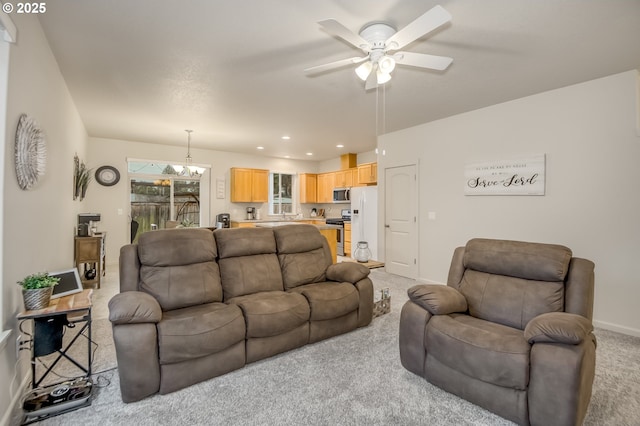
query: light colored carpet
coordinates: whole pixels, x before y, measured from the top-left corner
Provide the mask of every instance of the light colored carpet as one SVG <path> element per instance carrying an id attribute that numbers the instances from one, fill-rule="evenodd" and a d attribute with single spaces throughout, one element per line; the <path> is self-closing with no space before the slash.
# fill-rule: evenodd
<path id="1" fill-rule="evenodd" d="M 97 385 L 91 406 L 40 422 L 44 425 L 82 425 L 99 422 L 101 426 L 126 424 L 147 425 L 406 425 L 512 425 L 512 423 L 457 397 L 443 391 L 405 370 L 400 363 L 398 349 L 398 329 L 400 310 L 407 298 L 406 291 L 415 282 L 377 270 L 372 270 L 371 276 L 377 290 L 389 286 L 392 299 L 391 312 L 375 319 L 368 327 L 248 365 L 241 369 L 168 395 L 157 395 L 136 403 L 125 404 L 120 400 L 117 370 L 109 371 L 93 378 Z M 597 369 L 593 395 L 586 425 L 640 425 L 640 339 L 598 329 Z M 95 322 L 94 335 L 100 346 L 96 352 L 96 371 L 115 366 L 109 323 L 99 319 Z"/>

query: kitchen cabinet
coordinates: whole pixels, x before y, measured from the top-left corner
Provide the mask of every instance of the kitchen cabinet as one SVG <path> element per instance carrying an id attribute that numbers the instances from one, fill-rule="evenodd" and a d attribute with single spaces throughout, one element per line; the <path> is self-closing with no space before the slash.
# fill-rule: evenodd
<path id="1" fill-rule="evenodd" d="M 333 203 L 333 190 L 335 186 L 335 172 L 329 173 L 323 173 L 317 175 L 317 203 Z"/>
<path id="2" fill-rule="evenodd" d="M 230 168 L 231 194 L 231 202 L 268 202 L 268 191 L 269 171 L 261 169 L 235 168 Z"/>
<path id="3" fill-rule="evenodd" d="M 245 222 L 231 221 L 230 224 L 230 228 L 251 228 L 256 227 L 256 223 L 254 222 Z"/>
<path id="4" fill-rule="evenodd" d="M 352 227 L 350 222 L 345 222 L 344 225 L 344 252 L 346 257 L 351 257 L 352 250 L 351 249 L 351 231 Z"/>
<path id="5" fill-rule="evenodd" d="M 353 175 L 352 169 L 345 169 L 347 170 L 342 170 L 334 172 L 334 184 L 336 188 L 343 188 L 350 187 L 354 186 Z"/>
<path id="6" fill-rule="evenodd" d="M 299 176 L 300 198 L 300 204 L 309 203 L 318 203 L 317 178 L 317 174 L 301 173 Z"/>
<path id="7" fill-rule="evenodd" d="M 377 184 L 377 163 L 364 163 L 357 166 L 358 172 L 358 183 L 362 185 L 362 184 L 366 185 Z"/>

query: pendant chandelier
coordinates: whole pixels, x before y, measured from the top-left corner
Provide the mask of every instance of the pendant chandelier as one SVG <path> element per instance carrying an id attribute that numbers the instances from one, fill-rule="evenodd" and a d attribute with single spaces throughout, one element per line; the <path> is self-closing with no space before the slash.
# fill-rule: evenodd
<path id="1" fill-rule="evenodd" d="M 188 149 L 187 154 L 184 165 L 172 165 L 177 175 L 182 176 L 194 178 L 200 178 L 206 169 L 202 167 L 199 167 L 193 164 L 193 160 L 190 153 L 190 148 L 191 134 L 194 130 L 185 130 L 188 135 Z"/>

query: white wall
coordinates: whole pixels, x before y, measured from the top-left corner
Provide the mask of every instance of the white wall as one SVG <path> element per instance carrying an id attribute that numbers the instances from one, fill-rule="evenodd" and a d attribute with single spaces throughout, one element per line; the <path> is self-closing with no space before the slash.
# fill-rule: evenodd
<path id="1" fill-rule="evenodd" d="M 31 273 L 66 268 L 73 265 L 73 248 L 74 226 L 80 203 L 72 200 L 73 164 L 74 152 L 84 158 L 87 137 L 86 132 L 38 21 L 35 16 L 13 14 L 12 18 L 18 30 L 18 41 L 10 46 L 10 64 L 8 80 L 7 127 L 4 135 L 3 192 L 3 267 L 2 274 L 3 328 L 12 329 L 17 332 L 16 315 L 24 309 L 21 292 L 16 282 Z M 26 192 L 18 187 L 13 164 L 15 133 L 19 116 L 26 112 L 39 123 L 46 136 L 47 146 L 47 172 L 37 185 Z M 0 355 L 0 424 L 6 421 L 11 403 L 29 366 L 27 353 L 22 354 L 23 361 L 15 371 L 15 332 Z"/>
<path id="2" fill-rule="evenodd" d="M 637 307 L 640 291 L 636 263 L 640 258 L 640 192 L 637 187 L 640 180 L 640 139 L 636 131 L 636 71 L 631 71 L 435 121 L 379 137 L 379 149 L 385 149 L 386 156 L 379 156 L 379 176 L 384 177 L 384 168 L 408 164 L 419 164 L 419 277 L 424 280 L 445 283 L 453 249 L 474 237 L 500 238 L 563 244 L 571 248 L 575 256 L 591 259 L 596 265 L 596 292 L 594 316 L 597 325 L 640 336 L 640 311 Z M 537 153 L 546 153 L 546 196 L 463 196 L 465 162 L 507 159 Z M 436 212 L 436 220 L 427 220 L 427 212 Z"/>
<path id="3" fill-rule="evenodd" d="M 106 249 L 107 264 L 117 265 L 120 247 L 129 243 L 130 227 L 128 216 L 129 192 L 126 158 L 183 161 L 186 154 L 186 148 L 173 146 L 109 139 L 89 138 L 88 167 L 95 169 L 103 165 L 112 165 L 120 171 L 121 177 L 119 183 L 111 187 L 104 187 L 94 181 L 90 183 L 84 207 L 87 212 L 101 213 L 100 231 L 107 231 Z M 317 172 L 317 162 L 273 158 L 210 150 L 192 148 L 191 153 L 195 163 L 208 164 L 212 165 L 210 210 L 211 214 L 210 225 L 214 225 L 216 213 L 230 213 L 233 220 L 243 220 L 246 206 L 253 206 L 261 208 L 262 217 L 266 217 L 268 207 L 266 203 L 230 203 L 230 182 L 229 171 L 230 167 L 260 168 L 283 173 Z M 225 183 L 225 199 L 216 199 L 215 188 L 217 179 L 223 179 Z M 311 206 L 303 205 L 303 211 L 308 215 Z M 118 215 L 118 209 L 122 209 L 124 215 Z"/>

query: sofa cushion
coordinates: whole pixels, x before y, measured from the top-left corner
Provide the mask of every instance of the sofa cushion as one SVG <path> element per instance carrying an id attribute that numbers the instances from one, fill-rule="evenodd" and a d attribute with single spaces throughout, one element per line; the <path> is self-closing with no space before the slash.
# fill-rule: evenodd
<path id="1" fill-rule="evenodd" d="M 308 224 L 289 225 L 279 226 L 273 229 L 275 240 L 276 240 L 277 250 L 279 254 L 287 254 L 307 252 L 323 247 L 325 238 L 319 231 L 317 227 Z"/>
<path id="2" fill-rule="evenodd" d="M 218 229 L 214 231 L 215 239 L 217 246 L 218 254 L 220 259 L 254 255 L 276 253 L 276 243 L 272 229 L 266 228 L 229 228 L 225 229 Z"/>
<path id="3" fill-rule="evenodd" d="M 218 303 L 211 303 L 170 311 L 164 313 L 162 320 L 157 326 L 158 334 L 159 357 L 161 365 L 199 358 L 208 355 L 219 352 L 245 339 L 245 322 L 241 311 L 237 306 Z"/>
<path id="4" fill-rule="evenodd" d="M 564 282 L 556 282 L 535 281 L 494 274 L 467 269 L 459 286 L 459 290 L 466 298 L 470 314 L 475 317 L 495 322 L 512 327 L 523 329 L 532 318 L 544 313 L 562 311 L 564 307 Z"/>
<path id="5" fill-rule="evenodd" d="M 260 292 L 271 291 L 282 291 L 284 290 L 280 266 L 276 254 L 262 254 L 258 255 L 246 256 L 220 259 L 219 264 L 225 302 L 232 298 Z"/>
<path id="6" fill-rule="evenodd" d="M 213 261 L 188 265 L 176 266 L 150 266 L 142 265 L 140 271 L 140 289 L 156 298 L 164 311 L 206 303 L 222 301 L 222 288 L 220 282 L 220 274 L 218 265 Z"/>
<path id="7" fill-rule="evenodd" d="M 350 283 L 322 282 L 297 287 L 289 291 L 302 294 L 307 300 L 311 310 L 310 319 L 313 321 L 319 321 L 337 318 L 347 314 L 358 310 L 359 304 L 359 295 L 358 291 L 354 285 Z"/>
<path id="8" fill-rule="evenodd" d="M 291 330 L 309 321 L 309 305 L 303 295 L 279 291 L 271 291 L 251 294 L 230 299 L 227 303 L 239 306 L 242 310 L 245 318 L 247 338 L 266 337 L 279 335 Z"/>
<path id="9" fill-rule="evenodd" d="M 492 274 L 502 275 L 540 281 L 549 281 L 554 282 L 565 280 L 572 254 L 571 249 L 559 245 L 513 241 L 503 240 L 473 239 L 466 243 L 463 260 L 465 268 Z"/>
<path id="10" fill-rule="evenodd" d="M 486 321 L 463 314 L 433 316 L 427 324 L 425 335 L 425 346 L 429 354 L 445 365 L 470 377 L 499 386 L 522 390 L 527 389 L 529 378 L 529 364 L 530 346 L 525 339 L 522 331 L 517 329 Z"/>
<path id="11" fill-rule="evenodd" d="M 290 289 L 300 285 L 326 281 L 326 270 L 332 263 L 330 252 L 326 246 L 326 239 L 314 225 L 287 225 L 274 228 L 274 233 L 285 289 Z"/>
<path id="12" fill-rule="evenodd" d="M 156 298 L 163 310 L 176 309 L 206 303 L 222 301 L 222 292 L 218 267 L 215 261 L 217 252 L 213 234 L 210 230 L 199 228 L 162 230 L 144 233 L 139 237 L 138 252 L 140 263 L 140 289 Z"/>
<path id="13" fill-rule="evenodd" d="M 141 265 L 152 266 L 178 266 L 206 262 L 215 260 L 217 252 L 213 234 L 210 230 L 202 228 L 180 228 L 178 229 L 168 229 L 142 233 L 139 238 L 138 247 L 138 254 Z"/>

